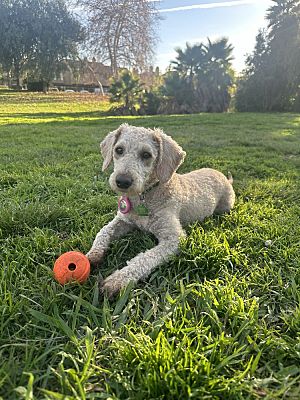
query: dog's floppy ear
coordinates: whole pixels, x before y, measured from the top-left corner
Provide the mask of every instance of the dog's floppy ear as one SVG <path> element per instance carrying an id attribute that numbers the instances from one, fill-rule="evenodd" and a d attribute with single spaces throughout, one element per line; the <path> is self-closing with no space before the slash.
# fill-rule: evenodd
<path id="1" fill-rule="evenodd" d="M 105 138 L 100 144 L 101 153 L 103 158 L 102 172 L 103 171 L 105 171 L 108 167 L 112 160 L 113 156 L 113 148 L 115 144 L 119 138 L 120 137 L 123 125 L 122 124 L 119 128 L 109 133 Z"/>
<path id="2" fill-rule="evenodd" d="M 156 128 L 155 133 L 155 138 L 159 145 L 159 156 L 156 168 L 156 173 L 158 178 L 160 182 L 165 183 L 170 180 L 172 176 L 181 164 L 183 161 L 186 154 L 180 146 L 169 136 L 165 134 Z"/>

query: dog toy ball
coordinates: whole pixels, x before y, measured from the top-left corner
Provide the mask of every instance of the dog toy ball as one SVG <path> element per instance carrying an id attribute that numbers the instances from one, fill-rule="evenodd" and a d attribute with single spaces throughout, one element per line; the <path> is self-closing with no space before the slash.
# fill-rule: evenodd
<path id="1" fill-rule="evenodd" d="M 53 271 L 56 281 L 63 285 L 67 283 L 72 281 L 76 281 L 80 283 L 84 283 L 88 279 L 90 272 L 90 264 L 88 258 L 83 254 L 79 252 L 74 251 L 70 251 L 63 254 L 56 260 Z"/>

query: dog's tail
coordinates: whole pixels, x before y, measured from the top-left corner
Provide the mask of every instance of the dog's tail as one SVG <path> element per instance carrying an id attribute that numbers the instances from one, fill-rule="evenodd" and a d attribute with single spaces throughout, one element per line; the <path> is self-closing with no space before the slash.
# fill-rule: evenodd
<path id="1" fill-rule="evenodd" d="M 227 178 L 230 184 L 232 185 L 233 183 L 233 179 L 232 175 L 228 170 L 228 174 Z"/>

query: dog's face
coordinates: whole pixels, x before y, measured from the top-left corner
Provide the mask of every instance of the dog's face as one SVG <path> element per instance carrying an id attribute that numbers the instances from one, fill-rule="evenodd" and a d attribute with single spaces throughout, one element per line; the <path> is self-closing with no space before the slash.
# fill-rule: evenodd
<path id="1" fill-rule="evenodd" d="M 113 147 L 113 156 L 114 170 L 110 177 L 109 182 L 112 189 L 117 192 L 124 192 L 133 195 L 143 192 L 146 184 L 153 178 L 153 174 L 158 157 L 159 151 L 159 145 L 155 138 L 156 137 L 146 130 L 140 128 L 134 129 L 131 127 L 122 127 L 121 132 Z"/>
<path id="2" fill-rule="evenodd" d="M 136 127 L 123 124 L 117 130 L 112 132 L 105 138 L 101 144 L 101 151 L 104 159 L 103 166 L 104 171 L 113 160 L 114 170 L 110 177 L 109 182 L 112 189 L 117 192 L 125 193 L 132 196 L 142 193 L 146 189 L 148 184 L 158 180 L 164 183 L 168 181 L 184 159 L 185 153 L 177 143 L 171 138 L 163 133 L 159 130 L 153 130 L 140 127 Z"/>

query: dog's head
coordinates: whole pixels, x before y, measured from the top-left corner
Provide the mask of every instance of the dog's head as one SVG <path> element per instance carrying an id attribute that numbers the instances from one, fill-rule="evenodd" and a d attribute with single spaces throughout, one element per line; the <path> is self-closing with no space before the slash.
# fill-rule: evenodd
<path id="1" fill-rule="evenodd" d="M 136 195 L 141 193 L 146 189 L 147 185 L 158 180 L 162 183 L 169 181 L 184 159 L 185 153 L 179 145 L 171 138 L 158 129 L 150 129 L 122 124 L 118 129 L 108 134 L 104 140 L 100 144 L 102 156 L 104 160 L 102 170 L 105 171 L 113 160 L 114 170 L 109 179 L 110 185 L 114 191 L 126 193 L 130 195 Z"/>

